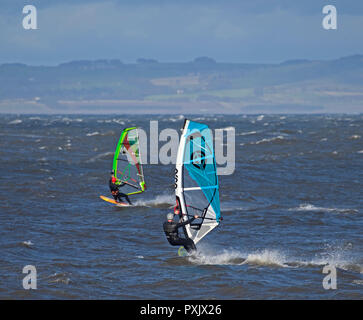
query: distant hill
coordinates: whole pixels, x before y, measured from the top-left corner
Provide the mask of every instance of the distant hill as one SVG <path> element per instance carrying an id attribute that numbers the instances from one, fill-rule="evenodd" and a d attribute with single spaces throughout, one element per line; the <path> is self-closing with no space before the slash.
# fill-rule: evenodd
<path id="1" fill-rule="evenodd" d="M 63 111 L 66 104 L 72 111 L 82 104 L 83 112 L 87 112 L 87 105 L 103 104 L 107 110 L 108 106 L 149 105 L 151 110 L 155 105 L 188 106 L 196 106 L 203 104 L 215 112 L 222 108 L 226 112 L 284 112 L 300 112 L 363 112 L 363 55 L 355 55 L 328 61 L 314 61 L 302 59 L 285 61 L 279 64 L 255 64 L 218 62 L 208 57 L 199 57 L 190 62 L 180 63 L 163 63 L 149 58 L 139 58 L 136 63 L 127 64 L 115 59 L 90 61 L 86 60 L 63 63 L 56 66 L 30 66 L 19 63 L 7 63 L 0 65 L 0 112 L 11 111 L 9 107 L 23 105 L 22 110 L 52 112 Z"/>

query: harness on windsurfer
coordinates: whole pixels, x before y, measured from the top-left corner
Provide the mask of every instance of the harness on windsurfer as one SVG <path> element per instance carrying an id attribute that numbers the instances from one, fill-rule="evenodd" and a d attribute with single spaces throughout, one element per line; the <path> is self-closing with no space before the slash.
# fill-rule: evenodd
<path id="1" fill-rule="evenodd" d="M 173 246 L 177 246 L 179 245 L 184 246 L 188 253 L 190 253 L 196 250 L 196 247 L 192 239 L 188 238 L 180 238 L 179 235 L 178 230 L 179 228 L 189 224 L 199 217 L 196 215 L 192 218 L 184 222 L 181 222 L 177 223 L 173 221 L 174 217 L 174 213 L 168 213 L 167 216 L 167 221 L 163 223 L 163 228 L 167 239 L 169 243 Z M 178 212 L 175 213 L 178 214 Z"/>
<path id="2" fill-rule="evenodd" d="M 132 204 L 127 194 L 120 192 L 119 188 L 124 186 L 126 184 L 124 183 L 117 183 L 118 181 L 114 175 L 114 173 L 112 170 L 111 175 L 109 182 L 109 185 L 111 193 L 115 201 L 124 202 L 123 199 L 124 197 L 127 201 L 131 206 Z"/>

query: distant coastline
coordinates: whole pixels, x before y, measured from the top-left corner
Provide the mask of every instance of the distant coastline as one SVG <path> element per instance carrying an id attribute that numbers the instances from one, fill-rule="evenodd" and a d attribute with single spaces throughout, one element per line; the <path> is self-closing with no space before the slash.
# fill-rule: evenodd
<path id="1" fill-rule="evenodd" d="M 55 66 L 29 66 L 18 63 L 4 64 L 0 65 L 0 113 L 42 113 L 46 114 L 63 113 L 103 114 L 112 113 L 145 114 L 216 113 L 225 114 L 281 113 L 363 113 L 363 55 L 354 55 L 328 61 L 291 60 L 276 64 L 219 63 L 209 57 L 200 57 L 186 63 L 161 63 L 151 59 L 139 59 L 135 64 L 125 64 L 118 60 L 73 61 Z"/>

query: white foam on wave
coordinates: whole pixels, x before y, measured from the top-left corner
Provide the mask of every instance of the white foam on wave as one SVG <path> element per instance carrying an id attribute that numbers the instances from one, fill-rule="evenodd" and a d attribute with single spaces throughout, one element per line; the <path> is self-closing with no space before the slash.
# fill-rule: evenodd
<path id="1" fill-rule="evenodd" d="M 100 159 L 107 158 L 111 158 L 114 154 L 114 152 L 107 152 L 99 154 L 92 158 L 87 160 L 86 163 L 91 163 L 96 161 Z"/>
<path id="2" fill-rule="evenodd" d="M 23 241 L 22 244 L 27 247 L 30 247 L 34 245 L 30 240 L 26 241 Z"/>
<path id="3" fill-rule="evenodd" d="M 233 206 L 234 205 L 230 206 L 222 206 L 221 208 L 221 212 L 236 211 L 242 211 L 248 209 L 245 207 L 237 206 Z"/>
<path id="4" fill-rule="evenodd" d="M 358 154 L 363 154 L 363 150 L 359 150 L 361 151 L 357 151 Z"/>
<path id="5" fill-rule="evenodd" d="M 359 139 L 362 137 L 359 135 L 353 135 L 348 139 L 356 140 L 354 139 Z"/>
<path id="6" fill-rule="evenodd" d="M 261 250 L 251 253 L 247 253 L 247 254 L 235 249 L 223 249 L 220 253 L 210 248 L 205 245 L 200 245 L 198 249 L 197 253 L 190 256 L 188 258 L 189 261 L 196 264 L 207 265 L 242 265 L 246 264 L 250 265 L 267 266 L 289 267 L 285 265 L 286 259 L 285 255 L 277 250 L 273 250 L 265 249 Z"/>
<path id="7" fill-rule="evenodd" d="M 159 195 L 155 197 L 157 198 L 145 200 L 138 200 L 134 202 L 135 207 L 136 206 L 149 207 L 155 207 L 163 205 L 165 205 L 168 207 L 170 207 L 174 205 L 175 203 L 175 196 L 171 195 L 165 195 Z"/>
<path id="8" fill-rule="evenodd" d="M 268 248 L 257 250 L 253 252 L 247 253 L 234 249 L 224 249 L 221 251 L 217 251 L 205 244 L 198 244 L 198 251 L 194 254 L 187 256 L 188 261 L 194 264 L 203 265 L 236 265 L 263 266 L 287 268 L 298 268 L 310 266 L 321 267 L 329 264 L 341 269 L 361 273 L 363 273 L 363 266 L 354 259 L 351 255 L 352 244 L 348 244 L 343 247 L 326 246 L 323 252 L 318 253 L 314 258 L 307 258 L 301 261 L 301 257 L 297 258 L 289 257 L 281 250 Z"/>
<path id="9" fill-rule="evenodd" d="M 250 144 L 254 144 L 258 145 L 259 144 L 272 142 L 277 141 L 281 141 L 285 139 L 282 135 L 280 135 L 275 137 L 269 138 L 265 138 L 261 140 L 254 142 L 250 142 Z"/>
<path id="10" fill-rule="evenodd" d="M 113 119 L 112 121 L 121 125 L 125 125 L 125 121 L 124 121 L 120 119 Z"/>
<path id="11" fill-rule="evenodd" d="M 94 132 L 85 134 L 87 135 L 85 136 L 93 136 L 101 134 L 97 131 Z"/>
<path id="12" fill-rule="evenodd" d="M 63 274 L 62 272 L 58 273 L 57 272 L 51 275 L 46 278 L 47 279 L 49 283 L 60 283 L 68 285 L 71 281 L 71 280 L 68 276 L 68 274 L 64 272 Z"/>
<path id="13" fill-rule="evenodd" d="M 9 122 L 8 124 L 18 124 L 22 123 L 22 120 L 18 119 L 16 119 L 14 120 Z"/>
<path id="14" fill-rule="evenodd" d="M 175 122 L 184 120 L 185 116 L 184 118 L 184 115 L 179 115 L 179 116 L 167 118 L 162 120 L 164 122 Z"/>
<path id="15" fill-rule="evenodd" d="M 350 242 L 342 246 L 326 245 L 323 251 L 317 254 L 308 264 L 323 266 L 327 265 L 334 266 L 343 270 L 347 270 L 360 273 L 363 273 L 363 267 L 352 254 L 353 245 Z"/>
<path id="16" fill-rule="evenodd" d="M 355 209 L 343 208 L 332 208 L 318 207 L 311 204 L 305 203 L 307 204 L 301 204 L 299 207 L 295 208 L 291 208 L 287 210 L 292 211 L 312 211 L 327 212 L 346 213 L 344 214 L 351 213 L 356 213 L 359 211 Z"/>
<path id="17" fill-rule="evenodd" d="M 236 134 L 238 136 L 240 136 L 253 135 L 257 133 L 257 131 L 251 131 L 247 132 L 244 132 Z"/>
<path id="18" fill-rule="evenodd" d="M 277 250 L 273 250 L 263 249 L 265 250 L 258 251 L 254 253 L 250 253 L 247 257 L 243 264 L 249 264 L 262 265 L 273 266 L 286 267 L 288 266 L 284 264 L 288 261 L 287 260 L 284 254 L 283 254 Z"/>
<path id="19" fill-rule="evenodd" d="M 217 130 L 231 131 L 235 131 L 235 127 L 231 126 L 223 128 L 218 128 Z"/>
<path id="20" fill-rule="evenodd" d="M 264 116 L 265 115 L 261 115 L 257 117 L 256 121 L 260 121 L 263 120 Z"/>
<path id="21" fill-rule="evenodd" d="M 245 255 L 239 251 L 234 249 L 223 249 L 221 253 L 216 252 L 212 249 L 205 246 L 198 246 L 198 252 L 186 258 L 192 263 L 200 265 L 238 265 L 242 264 L 245 259 Z"/>

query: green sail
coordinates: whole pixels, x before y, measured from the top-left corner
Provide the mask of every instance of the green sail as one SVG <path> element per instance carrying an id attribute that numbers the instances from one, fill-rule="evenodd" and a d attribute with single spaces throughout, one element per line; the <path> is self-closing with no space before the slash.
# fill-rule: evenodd
<path id="1" fill-rule="evenodd" d="M 113 170 L 117 179 L 117 184 L 125 183 L 125 184 L 120 191 L 125 194 L 130 195 L 144 192 L 146 188 L 140 154 L 140 148 L 138 130 L 136 127 L 123 129 L 114 155 L 113 164 Z"/>

